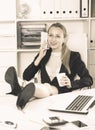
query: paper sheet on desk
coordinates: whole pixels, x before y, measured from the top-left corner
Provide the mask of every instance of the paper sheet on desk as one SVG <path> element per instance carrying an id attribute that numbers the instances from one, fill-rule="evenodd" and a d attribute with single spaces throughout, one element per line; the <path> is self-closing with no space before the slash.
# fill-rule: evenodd
<path id="1" fill-rule="evenodd" d="M 43 117 L 48 115 L 49 116 L 48 114 L 50 114 L 49 110 L 48 112 L 48 107 L 51 103 L 51 98 L 54 98 L 52 97 L 47 97 L 49 98 L 37 99 L 32 101 L 28 103 L 27 104 L 24 109 L 24 112 L 27 118 L 31 121 L 38 122 L 36 123 L 44 124 L 43 120 L 42 122 Z"/>
<path id="2" fill-rule="evenodd" d="M 93 107 L 89 109 L 89 112 L 86 119 L 85 120 L 89 126 L 94 126 L 95 128 L 95 104 Z M 91 128 L 91 130 L 92 130 L 92 129 Z"/>
<path id="3" fill-rule="evenodd" d="M 32 107 L 31 108 L 29 107 L 31 109 L 28 109 L 27 104 L 25 108 L 26 108 L 26 111 L 30 110 L 31 111 L 27 112 L 27 115 L 24 111 L 25 109 L 22 111 L 18 110 L 16 106 L 17 97 L 12 95 L 2 95 L 4 96 L 0 96 L 0 121 L 4 121 L 8 120 L 6 121 L 11 121 L 15 123 L 17 123 L 18 127 L 18 129 L 16 130 L 25 130 L 29 129 L 29 130 L 33 128 L 37 125 L 38 127 L 36 128 L 40 128 L 43 126 L 34 122 L 31 121 L 33 120 L 30 120 L 31 118 L 34 119 L 35 122 L 35 118 L 37 118 L 37 113 L 36 111 L 36 116 L 32 109 Z M 2 124 L 1 127 L 2 129 L 0 129 L 0 130 L 4 130 L 3 129 L 2 126 L 3 128 Z M 6 130 L 5 125 L 4 128 Z M 35 110 L 36 108 L 35 108 L 33 107 Z M 40 117 L 39 114 L 38 117 Z M 32 104 L 30 105 L 32 106 Z M 37 110 L 38 108 L 37 106 Z"/>
<path id="4" fill-rule="evenodd" d="M 87 95 L 95 95 L 95 89 L 88 89 L 90 90 L 76 91 L 69 93 L 65 93 L 63 96 L 63 94 L 47 97 L 49 98 L 39 99 L 35 100 L 28 103 L 27 104 L 24 110 L 27 120 L 28 119 L 32 122 L 39 124 L 39 126 L 42 125 L 46 125 L 42 123 L 45 123 L 41 120 L 46 116 L 63 116 L 64 119 L 70 122 L 76 120 L 80 120 L 84 122 L 85 123 L 87 122 L 85 121 L 88 116 L 90 113 L 88 115 L 84 115 L 76 114 L 75 115 L 71 113 L 67 114 L 68 113 L 54 112 L 48 111 L 48 107 L 55 102 L 55 101 L 60 100 L 60 96 L 62 100 L 63 99 L 67 97 L 68 100 L 80 94 Z M 88 119 L 87 123 L 88 122 L 91 121 L 87 118 L 87 121 Z M 93 130 L 92 128 L 91 130 Z"/>
<path id="5" fill-rule="evenodd" d="M 25 115 L 22 111 L 20 111 L 17 109 L 12 108 L 12 106 L 10 107 L 1 106 L 0 109 L 0 122 L 9 121 L 13 122 L 13 123 L 17 124 L 17 130 L 23 130 L 30 129 L 32 128 L 31 124 L 32 126 L 31 122 L 28 121 Z M 5 129 L 7 128 L 5 127 L 6 126 L 0 125 L 0 127 L 4 127 L 5 130 L 12 130 L 11 129 L 13 130 L 13 128 L 11 128 L 7 127 L 9 129 Z"/>
<path id="6" fill-rule="evenodd" d="M 17 128 L 19 128 L 16 130 L 22 130 L 31 129 L 32 128 L 31 124 L 32 125 L 30 121 L 29 123 L 29 121 L 26 117 L 24 112 L 23 114 L 23 111 L 18 110 L 16 106 L 16 102 L 17 98 L 18 97 L 10 95 L 6 95 L 4 96 L 0 96 L 0 122 L 6 121 L 10 121 L 17 124 Z M 0 127 L 3 127 L 1 124 Z M 4 129 L 6 129 L 5 127 L 4 125 Z M 2 129 L 0 129 L 0 130 L 4 130 Z M 8 130 L 10 128 L 7 129 Z"/>

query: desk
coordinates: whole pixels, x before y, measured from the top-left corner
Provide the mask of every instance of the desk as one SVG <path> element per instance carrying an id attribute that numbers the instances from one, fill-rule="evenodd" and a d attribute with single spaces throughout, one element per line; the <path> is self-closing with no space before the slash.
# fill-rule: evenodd
<path id="1" fill-rule="evenodd" d="M 18 124 L 17 130 L 28 130 L 26 129 L 33 130 L 39 130 L 46 125 L 43 121 L 42 119 L 46 116 L 60 116 L 64 119 L 70 122 L 72 121 L 79 120 L 83 122 L 88 125 L 87 127 L 79 128 L 72 124 L 73 123 L 68 123 L 65 125 L 60 126 L 60 130 L 65 130 L 63 129 L 70 130 L 71 130 L 71 127 L 74 130 L 95 130 L 95 105 L 93 108 L 89 109 L 89 113 L 87 115 L 79 114 L 67 113 L 61 112 L 57 112 L 49 111 L 48 108 L 51 104 L 60 99 L 62 100 L 66 100 L 67 101 L 71 96 L 75 94 L 77 95 L 81 93 L 82 94 L 87 95 L 91 95 L 95 96 L 95 89 L 89 89 L 85 90 L 80 90 L 68 93 L 56 95 L 41 99 L 36 99 L 26 104 L 25 109 L 24 107 L 23 111 L 18 110 L 15 104 L 16 104 L 17 97 L 12 95 L 6 95 L 0 96 L 0 121 L 5 120 L 10 120 Z M 12 128 L 8 128 L 4 126 L 4 128 L 2 129 L 5 130 L 15 130 Z M 0 125 L 0 128 L 3 127 L 3 126 Z"/>

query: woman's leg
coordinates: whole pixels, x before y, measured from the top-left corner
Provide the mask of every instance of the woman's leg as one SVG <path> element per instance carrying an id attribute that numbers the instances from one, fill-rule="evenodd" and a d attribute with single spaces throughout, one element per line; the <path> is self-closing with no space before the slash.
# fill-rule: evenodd
<path id="1" fill-rule="evenodd" d="M 58 91 L 56 87 L 51 85 L 47 83 L 42 84 L 40 83 L 36 83 L 35 86 L 35 91 L 34 96 L 38 98 L 42 98 L 50 96 L 56 94 L 58 94 Z"/>
<path id="2" fill-rule="evenodd" d="M 5 74 L 5 81 L 10 84 L 12 91 L 8 94 L 12 94 L 17 96 L 18 94 L 17 104 L 16 102 L 17 107 L 21 107 L 19 108 L 23 109 L 27 102 L 33 97 L 42 98 L 50 96 L 58 93 L 58 91 L 56 87 L 52 86 L 47 83 L 42 84 L 40 83 L 35 83 L 37 84 L 26 82 L 28 83 L 23 82 L 21 83 L 25 83 L 25 84 L 21 84 L 25 86 L 22 88 L 19 84 L 19 83 L 16 71 L 14 67 L 10 67 L 10 69 L 9 67 Z M 27 85 L 25 85 L 26 83 Z"/>
<path id="3" fill-rule="evenodd" d="M 30 99 L 34 97 L 39 98 L 43 98 L 56 94 L 58 94 L 58 91 L 56 87 L 52 86 L 47 83 L 42 84 L 40 83 L 35 83 L 37 84 L 32 83 L 28 83 L 22 90 L 19 94 L 18 96 L 17 103 L 16 104 L 18 108 L 23 109 L 27 103 L 28 103 Z"/>
<path id="4" fill-rule="evenodd" d="M 23 109 L 25 106 L 28 101 L 29 103 L 29 100 L 33 97 L 34 97 L 35 90 L 35 86 L 34 83 L 30 83 L 26 85 L 19 94 L 17 100 L 16 104 L 18 108 Z"/>

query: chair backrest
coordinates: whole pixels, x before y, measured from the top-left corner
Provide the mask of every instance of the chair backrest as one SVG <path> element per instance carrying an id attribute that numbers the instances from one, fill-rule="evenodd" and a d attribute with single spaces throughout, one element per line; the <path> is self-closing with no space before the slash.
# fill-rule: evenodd
<path id="1" fill-rule="evenodd" d="M 74 33 L 68 35 L 68 37 L 67 46 L 69 46 L 67 47 L 74 51 L 78 51 L 81 55 L 81 57 L 84 62 L 87 68 L 87 35 L 88 34 L 84 33 L 79 34 L 81 33 L 77 34 L 72 34 Z M 77 75 L 75 79 L 79 79 L 79 75 L 78 77 Z M 91 86 L 90 86 L 86 88 L 91 88 Z"/>
<path id="2" fill-rule="evenodd" d="M 87 67 L 87 34 L 85 33 L 76 33 L 78 34 L 71 33 L 73 34 L 69 34 L 68 37 L 67 44 L 68 48 L 69 48 L 74 51 L 78 51 L 81 55 L 81 57 Z"/>

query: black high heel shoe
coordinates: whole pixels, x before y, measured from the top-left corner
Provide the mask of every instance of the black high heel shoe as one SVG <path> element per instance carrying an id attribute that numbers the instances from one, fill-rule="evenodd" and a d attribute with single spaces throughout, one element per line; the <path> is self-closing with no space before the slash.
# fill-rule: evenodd
<path id="1" fill-rule="evenodd" d="M 16 96 L 18 95 L 21 90 L 21 88 L 18 82 L 16 71 L 14 67 L 12 66 L 10 67 L 9 67 L 5 74 L 5 81 L 10 84 L 12 91 L 9 93 L 6 94 L 12 94 Z"/>
<path id="2" fill-rule="evenodd" d="M 17 105 L 18 108 L 23 109 L 24 108 L 26 104 L 29 100 L 30 99 L 34 96 L 35 91 L 35 87 L 34 83 L 29 83 L 29 84 L 25 86 L 21 92 L 19 93 L 16 105 Z"/>

